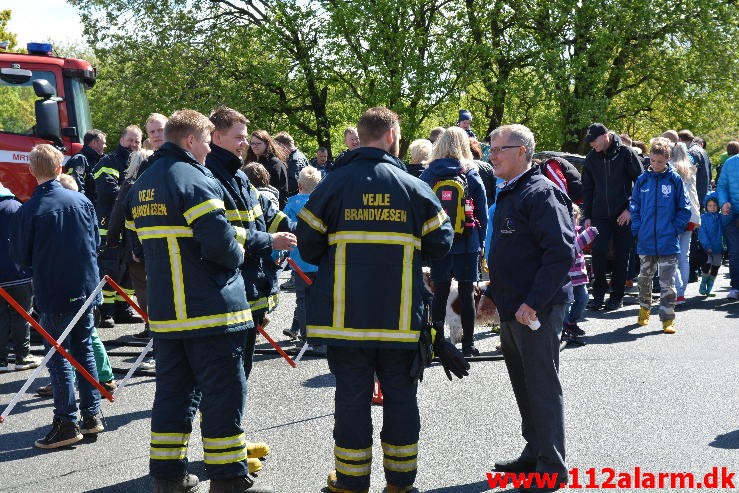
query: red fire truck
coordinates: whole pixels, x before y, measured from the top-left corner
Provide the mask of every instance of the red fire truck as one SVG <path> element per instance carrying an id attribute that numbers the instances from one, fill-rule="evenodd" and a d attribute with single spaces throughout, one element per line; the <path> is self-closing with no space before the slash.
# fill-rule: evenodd
<path id="1" fill-rule="evenodd" d="M 88 61 L 52 56 L 52 45 L 44 43 L 29 43 L 27 47 L 28 54 L 4 52 L 0 44 L 0 182 L 14 193 L 19 200 L 24 201 L 30 197 L 37 183 L 29 171 L 28 156 L 30 151 L 36 144 L 49 143 L 60 149 L 68 158 L 81 150 L 82 137 L 92 126 L 86 91 L 94 85 L 96 78 L 95 70 Z"/>

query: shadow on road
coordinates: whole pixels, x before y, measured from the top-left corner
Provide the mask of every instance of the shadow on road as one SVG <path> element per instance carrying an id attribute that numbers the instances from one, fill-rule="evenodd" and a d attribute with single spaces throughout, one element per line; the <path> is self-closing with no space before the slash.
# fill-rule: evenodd
<path id="1" fill-rule="evenodd" d="M 317 375 L 306 380 L 302 384 L 303 387 L 310 388 L 326 388 L 335 387 L 335 377 L 332 373 L 327 373 L 329 374 Z"/>
<path id="2" fill-rule="evenodd" d="M 88 493 L 92 493 L 96 492 L 101 493 L 124 493 L 137 492 L 152 491 L 152 479 L 148 475 L 142 477 L 133 479 L 117 484 L 91 490 L 88 490 Z"/>
<path id="3" fill-rule="evenodd" d="M 708 445 L 715 448 L 726 449 L 739 449 L 739 430 L 734 430 L 734 431 L 719 435 Z"/>

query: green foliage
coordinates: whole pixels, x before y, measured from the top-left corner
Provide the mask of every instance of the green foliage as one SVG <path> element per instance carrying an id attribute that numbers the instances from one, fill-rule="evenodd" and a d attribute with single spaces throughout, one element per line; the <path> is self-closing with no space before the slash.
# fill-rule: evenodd
<path id="1" fill-rule="evenodd" d="M 7 30 L 7 25 L 12 15 L 12 10 L 0 10 L 0 41 L 6 41 L 9 43 L 7 51 L 17 51 L 17 38 L 15 34 Z"/>
<path id="2" fill-rule="evenodd" d="M 114 136 L 130 122 L 142 123 L 151 111 L 166 113 L 186 106 L 206 113 L 221 103 L 242 111 L 251 121 L 250 129 L 288 130 L 309 155 L 318 145 L 333 146 L 334 155 L 342 149 L 343 131 L 368 107 L 380 104 L 393 108 L 402 118 L 403 149 L 414 138 L 426 136 L 432 127 L 454 125 L 459 107 L 473 111 L 473 127 L 480 137 L 502 123 L 521 122 L 534 130 L 539 148 L 585 151 L 582 141 L 587 125 L 595 120 L 644 141 L 668 128 L 690 128 L 699 135 L 729 136 L 739 111 L 739 51 L 736 6 L 721 0 L 690 3 L 685 0 L 617 0 L 602 2 L 571 0 L 374 0 L 365 3 L 342 0 L 136 0 L 67 0 L 81 10 L 86 36 L 97 58 L 99 83 L 91 93 L 94 124 Z M 716 153 L 723 143 L 714 143 Z"/>

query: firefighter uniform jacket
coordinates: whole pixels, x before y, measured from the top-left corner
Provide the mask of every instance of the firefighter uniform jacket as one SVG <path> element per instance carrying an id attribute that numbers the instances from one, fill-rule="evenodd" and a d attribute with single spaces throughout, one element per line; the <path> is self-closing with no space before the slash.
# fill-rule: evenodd
<path id="1" fill-rule="evenodd" d="M 107 235 L 108 224 L 115 200 L 121 185 L 124 179 L 124 172 L 126 168 L 131 151 L 127 148 L 119 145 L 116 150 L 106 155 L 97 163 L 93 174 L 95 185 L 96 203 L 95 201 L 96 211 L 100 226 L 100 235 L 104 237 Z"/>
<path id="2" fill-rule="evenodd" d="M 127 212 L 128 228 L 133 230 L 143 248 L 150 297 L 148 301 L 150 329 L 155 337 L 168 338 L 197 337 L 241 330 L 253 326 L 250 310 L 246 299 L 243 281 L 238 269 L 244 258 L 238 242 L 242 243 L 247 231 L 230 225 L 226 218 L 223 189 L 208 169 L 199 164 L 191 154 L 172 143 L 165 143 L 160 149 L 160 158 L 134 183 L 130 196 L 130 204 Z"/>
<path id="3" fill-rule="evenodd" d="M 399 168 L 396 159 L 379 148 L 363 147 L 352 153 L 351 162 L 327 175 L 313 192 L 298 217 L 297 234 L 299 251 L 304 260 L 319 266 L 316 279 L 308 295 L 307 334 L 312 343 L 334 345 L 415 349 L 422 321 L 422 282 L 421 259 L 439 259 L 449 252 L 453 239 L 452 227 L 437 198 L 428 185 Z"/>
<path id="4" fill-rule="evenodd" d="M 233 226 L 245 228 L 246 235 L 243 241 L 246 254 L 241 269 L 246 289 L 247 298 L 253 313 L 263 310 L 271 311 L 278 303 L 277 269 L 271 259 L 272 247 L 272 238 L 270 233 L 288 230 L 289 224 L 284 214 L 278 210 L 268 201 L 260 199 L 258 192 L 248 180 L 247 176 L 240 170 L 241 160 L 232 153 L 211 143 L 211 150 L 206 159 L 206 166 L 221 184 L 225 193 L 224 201 L 227 219 Z"/>

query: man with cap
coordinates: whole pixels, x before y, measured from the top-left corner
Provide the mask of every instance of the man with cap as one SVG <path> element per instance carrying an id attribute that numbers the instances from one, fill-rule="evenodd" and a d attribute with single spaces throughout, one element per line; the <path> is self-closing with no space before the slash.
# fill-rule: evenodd
<path id="1" fill-rule="evenodd" d="M 476 138 L 475 133 L 471 129 L 472 114 L 469 110 L 465 109 L 459 109 L 459 117 L 456 125 L 465 130 L 470 138 Z"/>
<path id="2" fill-rule="evenodd" d="M 591 310 L 614 310 L 622 307 L 628 259 L 633 243 L 630 227 L 631 216 L 628 207 L 634 181 L 643 171 L 641 161 L 634 149 L 622 144 L 619 136 L 610 131 L 601 123 L 593 123 L 588 129 L 585 140 L 592 147 L 586 157 L 582 173 L 583 195 L 583 227 L 595 226 L 599 232 L 592 246 L 592 263 L 594 276 L 593 289 L 593 298 L 587 307 Z M 611 239 L 614 246 L 612 263 L 611 294 L 609 300 L 604 304 L 605 295 L 608 290 L 606 275 L 608 266 L 607 257 Z"/>

